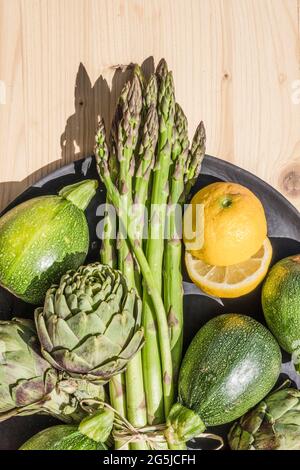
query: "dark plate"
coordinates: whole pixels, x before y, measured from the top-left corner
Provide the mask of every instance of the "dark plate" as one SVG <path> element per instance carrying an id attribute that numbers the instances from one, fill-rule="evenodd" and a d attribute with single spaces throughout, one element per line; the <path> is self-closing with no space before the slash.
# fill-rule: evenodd
<path id="1" fill-rule="evenodd" d="M 267 215 L 269 232 L 274 251 L 272 263 L 286 256 L 300 253 L 300 214 L 287 200 L 271 187 L 255 176 L 233 165 L 213 157 L 207 156 L 204 161 L 202 172 L 195 187 L 194 192 L 210 183 L 221 180 L 237 182 L 248 187 L 259 197 L 263 204 Z M 224 307 L 211 298 L 195 294 L 195 290 L 191 289 L 192 293 L 185 295 L 184 304 L 185 320 L 184 343 L 186 348 L 200 327 L 211 318 L 222 313 L 244 313 L 264 322 L 260 300 L 261 286 L 249 295 L 236 299 L 223 301 Z M 28 189 L 7 207 L 6 211 L 20 203 L 33 197 L 46 194 L 55 194 L 64 186 L 88 178 L 98 178 L 93 157 L 89 157 L 55 171 Z M 32 416 L 15 418 L 0 424 L 0 449 L 16 449 L 27 439 L 35 433 L 56 422 L 54 419 L 44 416 Z M 96 226 L 101 219 L 97 212 L 97 208 L 105 199 L 105 189 L 100 185 L 97 195 L 91 203 L 87 211 L 91 242 L 88 261 L 97 260 L 100 243 L 96 235 Z M 0 319 L 9 319 L 12 315 L 22 317 L 30 317 L 33 311 L 32 307 L 17 299 L 7 292 L 0 288 Z M 300 379 L 296 374 L 290 360 L 290 356 L 284 353 L 283 357 L 282 374 L 280 382 L 287 376 L 300 388 Z M 225 437 L 230 425 L 213 428 L 212 431 Z M 200 448 L 199 441 L 190 445 Z M 190 281 L 185 273 L 185 281 Z"/>

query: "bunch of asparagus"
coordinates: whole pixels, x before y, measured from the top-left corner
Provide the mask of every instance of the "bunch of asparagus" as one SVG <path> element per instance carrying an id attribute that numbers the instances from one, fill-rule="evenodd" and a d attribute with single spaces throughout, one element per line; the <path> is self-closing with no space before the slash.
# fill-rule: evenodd
<path id="1" fill-rule="evenodd" d="M 178 371 L 181 362 L 183 322 L 183 299 L 181 266 L 182 244 L 177 214 L 178 206 L 183 204 L 199 174 L 205 151 L 205 130 L 202 121 L 198 126 L 190 149 L 187 120 L 181 107 L 176 103 L 172 73 L 168 69 L 166 62 L 163 58 L 154 73 L 146 80 L 139 66 L 135 66 L 132 80 L 125 84 L 120 97 L 107 143 L 104 122 L 100 120 L 96 135 L 95 151 L 99 173 L 107 191 L 107 205 L 101 254 L 101 262 L 121 270 L 126 277 L 131 288 L 135 288 L 143 300 L 143 323 L 146 341 L 143 350 L 130 361 L 126 372 L 110 381 L 110 398 L 112 406 L 137 428 L 164 423 L 173 403 Z M 114 218 L 109 205 L 113 205 L 118 215 L 118 235 L 116 243 Z M 147 442 L 131 443 L 132 449 L 147 449 Z M 115 442 L 115 448 L 124 447 L 124 442 Z"/>

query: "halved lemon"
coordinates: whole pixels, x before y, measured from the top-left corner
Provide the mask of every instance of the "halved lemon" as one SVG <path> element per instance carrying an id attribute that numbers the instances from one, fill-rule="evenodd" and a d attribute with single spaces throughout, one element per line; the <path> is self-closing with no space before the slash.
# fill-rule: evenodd
<path id="1" fill-rule="evenodd" d="M 186 251 L 185 257 L 185 261 L 188 273 L 192 281 L 205 292 L 218 297 L 229 298 L 234 298 L 239 297 L 248 293 L 255 289 L 261 282 L 267 273 L 272 257 L 272 245 L 267 237 L 262 246 L 258 252 L 246 261 L 234 265 L 226 266 L 217 266 L 209 265 L 193 256 L 190 252 Z"/>

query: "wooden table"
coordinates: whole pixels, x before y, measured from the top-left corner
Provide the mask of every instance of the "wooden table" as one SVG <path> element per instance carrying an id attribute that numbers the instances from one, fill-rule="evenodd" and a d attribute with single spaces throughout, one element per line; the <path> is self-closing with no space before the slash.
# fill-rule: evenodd
<path id="1" fill-rule="evenodd" d="M 132 62 L 143 62 L 147 71 L 163 55 L 174 72 L 177 99 L 187 113 L 191 136 L 200 119 L 205 120 L 208 137 L 208 153 L 230 161 L 258 175 L 281 191 L 291 201 L 300 209 L 300 60 L 299 1 L 295 0 L 0 0 L 0 209 L 26 187 L 54 169 L 91 152 L 93 148 L 95 122 L 99 113 L 103 114 L 107 122 L 111 118 L 120 87 L 129 73 L 123 69 Z"/>

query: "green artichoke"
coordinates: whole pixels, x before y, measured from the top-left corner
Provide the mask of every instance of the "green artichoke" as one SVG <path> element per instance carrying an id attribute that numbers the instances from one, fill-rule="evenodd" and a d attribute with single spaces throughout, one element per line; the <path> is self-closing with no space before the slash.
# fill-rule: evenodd
<path id="1" fill-rule="evenodd" d="M 125 370 L 127 363 L 143 345 L 144 335 L 141 326 L 141 302 L 134 290 L 129 290 L 125 278 L 120 272 L 99 263 L 81 267 L 76 271 L 69 271 L 62 277 L 59 285 L 52 286 L 47 292 L 43 308 L 36 309 L 35 314 L 36 327 L 42 348 L 42 352 L 46 360 L 59 370 L 65 371 L 75 378 L 85 379 L 97 383 L 105 383 L 113 376 Z"/>
<path id="2" fill-rule="evenodd" d="M 300 391 L 292 388 L 283 388 L 272 393 L 253 409 L 242 417 L 239 421 L 235 423 L 231 429 L 228 437 L 230 446 L 232 450 L 300 450 Z"/>
<path id="3" fill-rule="evenodd" d="M 0 321 L 0 422 L 12 416 L 40 413 L 53 415 L 66 422 L 80 421 L 85 414 L 80 406 L 80 401 L 84 399 L 104 399 L 104 393 L 103 388 L 83 381 L 78 382 L 55 369 L 40 355 L 38 339 L 34 327 L 34 323 L 28 320 L 15 319 L 11 321 Z"/>

